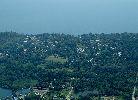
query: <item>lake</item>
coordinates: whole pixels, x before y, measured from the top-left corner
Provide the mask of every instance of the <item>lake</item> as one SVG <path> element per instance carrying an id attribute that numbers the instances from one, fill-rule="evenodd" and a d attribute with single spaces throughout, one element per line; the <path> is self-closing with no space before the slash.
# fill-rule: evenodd
<path id="1" fill-rule="evenodd" d="M 8 89 L 0 88 L 0 100 L 1 98 L 5 98 L 13 95 L 11 94 L 13 93 L 12 90 Z M 22 89 L 20 90 L 19 90 L 15 93 L 24 95 L 29 93 L 30 92 L 32 91 L 29 89 Z"/>
<path id="2" fill-rule="evenodd" d="M 12 90 L 0 88 L 0 98 L 4 98 L 8 96 L 11 96 L 12 94 Z"/>

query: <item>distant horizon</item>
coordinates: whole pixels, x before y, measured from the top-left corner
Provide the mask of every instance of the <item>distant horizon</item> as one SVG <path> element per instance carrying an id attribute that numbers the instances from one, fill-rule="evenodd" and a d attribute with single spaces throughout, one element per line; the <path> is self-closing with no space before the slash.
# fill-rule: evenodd
<path id="1" fill-rule="evenodd" d="M 133 33 L 137 33 L 138 31 L 138 10 L 137 12 L 138 6 L 138 0 L 88 0 L 82 1 L 84 0 L 57 0 L 59 1 L 53 0 L 10 0 L 12 1 L 6 0 L 1 0 L 0 3 L 0 14 L 1 12 L 0 21 L 0 31 L 12 31 L 10 30 L 20 33 L 36 34 L 45 33 L 55 33 L 76 34 L 86 34 L 91 32 L 92 33 L 120 33 L 124 32 Z"/>
<path id="2" fill-rule="evenodd" d="M 10 32 L 14 33 L 14 32 L 18 34 L 29 35 L 33 35 L 46 34 L 59 34 L 72 35 L 76 36 L 80 35 L 89 34 L 115 34 L 119 33 L 117 34 L 127 33 L 138 34 L 138 32 L 115 32 L 105 33 L 103 32 L 99 33 L 95 33 L 91 32 L 79 34 L 73 33 L 66 33 L 60 32 L 62 33 L 58 32 L 51 32 L 53 33 L 49 32 L 37 33 L 26 33 L 24 32 L 20 33 L 22 32 L 10 31 L 0 31 L 0 33 L 4 33 L 9 32 L 10 34 Z"/>

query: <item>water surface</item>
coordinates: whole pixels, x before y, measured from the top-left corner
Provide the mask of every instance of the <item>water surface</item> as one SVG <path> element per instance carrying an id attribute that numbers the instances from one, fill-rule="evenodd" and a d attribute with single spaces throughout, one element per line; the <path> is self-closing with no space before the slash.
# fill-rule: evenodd
<path id="1" fill-rule="evenodd" d="M 72 33 L 81 34 L 79 33 L 100 32 L 138 32 L 138 0 L 0 0 L 0 31 L 9 31 L 14 30 L 12 31 L 27 33 L 37 33 L 50 32 L 48 33 L 57 32 Z"/>
<path id="2" fill-rule="evenodd" d="M 12 95 L 12 91 L 8 89 L 6 89 L 0 88 L 0 98 L 4 98 L 8 96 L 11 96 Z"/>

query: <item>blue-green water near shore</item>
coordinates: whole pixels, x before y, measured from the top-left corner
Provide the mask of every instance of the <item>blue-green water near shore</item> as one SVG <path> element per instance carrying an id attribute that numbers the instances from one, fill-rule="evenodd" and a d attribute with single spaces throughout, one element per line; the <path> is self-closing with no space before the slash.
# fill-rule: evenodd
<path id="1" fill-rule="evenodd" d="M 12 90 L 0 88 L 0 98 L 4 98 L 12 95 Z"/>
<path id="2" fill-rule="evenodd" d="M 5 98 L 11 96 L 12 96 L 13 93 L 12 90 L 8 89 L 0 88 L 0 100 L 1 98 Z M 20 94 L 24 95 L 29 93 L 31 90 L 29 89 L 20 89 L 22 90 L 18 90 L 17 93 Z"/>

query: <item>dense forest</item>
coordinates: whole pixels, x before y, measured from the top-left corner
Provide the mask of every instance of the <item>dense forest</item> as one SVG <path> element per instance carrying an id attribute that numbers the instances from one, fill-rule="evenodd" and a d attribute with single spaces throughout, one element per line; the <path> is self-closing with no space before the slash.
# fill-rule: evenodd
<path id="1" fill-rule="evenodd" d="M 0 35 L 0 87 L 5 88 L 11 89 L 15 91 L 22 88 L 37 87 L 42 89 L 47 88 L 53 93 L 59 94 L 56 97 L 64 98 L 65 90 L 70 90 L 72 93 L 72 98 L 80 98 L 79 100 L 89 100 L 93 96 L 105 96 L 103 95 L 112 96 L 120 96 L 126 100 L 131 100 L 131 96 L 133 91 L 133 88 L 138 85 L 138 82 L 136 82 L 136 79 L 138 71 L 138 33 L 119 33 L 103 34 L 105 33 L 97 34 L 92 33 L 75 36 L 67 34 L 51 34 L 47 33 L 34 35 L 21 34 L 14 32 L 1 32 Z M 74 96 L 74 94 L 79 95 L 78 97 Z"/>

